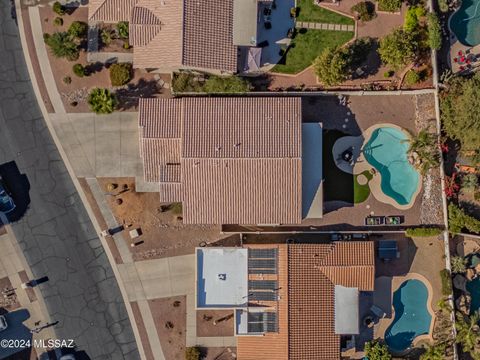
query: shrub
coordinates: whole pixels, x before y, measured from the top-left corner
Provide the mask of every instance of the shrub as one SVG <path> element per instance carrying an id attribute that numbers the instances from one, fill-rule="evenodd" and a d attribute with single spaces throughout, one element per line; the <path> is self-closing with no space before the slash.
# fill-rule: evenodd
<path id="1" fill-rule="evenodd" d="M 396 70 L 407 64 L 415 58 L 415 52 L 417 47 L 417 43 L 411 33 L 407 32 L 400 28 L 397 28 L 391 33 L 380 40 L 380 45 L 378 51 L 382 61 Z"/>
<path id="2" fill-rule="evenodd" d="M 433 13 L 429 13 L 427 16 L 428 38 L 429 45 L 431 49 L 438 50 L 441 48 L 442 42 L 441 26 L 437 15 Z"/>
<path id="3" fill-rule="evenodd" d="M 438 0 L 438 2 L 439 10 L 444 13 L 448 12 L 449 10 L 449 8 L 447 0 Z"/>
<path id="4" fill-rule="evenodd" d="M 113 39 L 111 30 L 103 29 L 101 32 L 101 40 L 104 45 L 107 46 L 111 43 Z"/>
<path id="5" fill-rule="evenodd" d="M 130 81 L 132 76 L 132 65 L 128 63 L 119 63 L 117 64 L 112 64 L 109 69 L 109 73 L 112 86 L 120 86 L 124 85 Z"/>
<path id="6" fill-rule="evenodd" d="M 448 211 L 449 229 L 451 233 L 456 234 L 461 232 L 464 228 L 473 233 L 480 233 L 480 221 L 473 217 L 465 213 L 464 210 L 452 203 L 450 203 L 448 207 Z"/>
<path id="7" fill-rule="evenodd" d="M 476 174 L 472 173 L 468 174 L 467 174 L 462 177 L 462 182 L 461 184 L 462 190 L 467 191 L 474 191 L 478 186 L 478 178 Z"/>
<path id="8" fill-rule="evenodd" d="M 61 3 L 57 1 L 55 1 L 52 8 L 55 13 L 61 16 L 63 16 L 65 13 L 65 9 Z"/>
<path id="9" fill-rule="evenodd" d="M 85 67 L 81 64 L 75 64 L 74 66 L 73 64 L 72 70 L 75 75 L 79 77 L 84 77 L 86 75 L 86 71 Z"/>
<path id="10" fill-rule="evenodd" d="M 423 16 L 425 16 L 425 9 L 421 6 L 411 6 L 407 11 L 405 16 L 404 25 L 404 30 L 410 32 L 415 31 L 419 27 L 420 21 Z"/>
<path id="11" fill-rule="evenodd" d="M 172 90 L 175 92 L 203 92 L 202 84 L 198 82 L 193 74 L 185 72 L 174 73 L 172 80 Z"/>
<path id="12" fill-rule="evenodd" d="M 315 73 L 321 82 L 326 86 L 335 86 L 345 81 L 349 73 L 347 57 L 344 51 L 339 48 L 327 48 L 314 60 L 313 64 Z"/>
<path id="13" fill-rule="evenodd" d="M 198 348 L 196 347 L 187 347 L 185 350 L 185 359 L 188 360 L 199 360 L 200 358 L 200 352 Z"/>
<path id="14" fill-rule="evenodd" d="M 130 49 L 130 45 L 128 41 L 125 41 L 123 44 L 123 48 L 127 50 Z"/>
<path id="15" fill-rule="evenodd" d="M 376 17 L 375 8 L 374 4 L 372 2 L 366 1 L 362 1 L 352 6 L 351 11 L 358 14 L 358 18 L 362 21 L 366 22 L 371 20 Z"/>
<path id="16" fill-rule="evenodd" d="M 466 258 L 459 256 L 453 256 L 451 259 L 451 268 L 453 273 L 464 273 L 466 272 L 467 260 Z"/>
<path id="17" fill-rule="evenodd" d="M 63 19 L 60 17 L 56 17 L 53 22 L 53 25 L 56 26 L 62 26 L 63 24 Z"/>
<path id="18" fill-rule="evenodd" d="M 452 291 L 452 286 L 451 275 L 448 269 L 444 269 L 440 271 L 441 282 L 442 288 L 442 295 L 447 296 L 451 295 Z"/>
<path id="19" fill-rule="evenodd" d="M 121 39 L 128 39 L 129 37 L 129 23 L 125 21 L 122 21 L 118 23 L 117 22 L 116 26 L 118 34 Z"/>
<path id="20" fill-rule="evenodd" d="M 62 79 L 64 83 L 68 85 L 69 84 L 71 84 L 72 80 L 70 76 L 64 76 L 66 77 L 62 77 L 64 78 Z"/>
<path id="21" fill-rule="evenodd" d="M 91 90 L 88 96 L 87 101 L 92 111 L 98 114 L 107 114 L 112 113 L 115 109 L 117 105 L 117 100 L 115 94 L 111 92 L 107 89 L 101 88 L 95 88 Z"/>
<path id="22" fill-rule="evenodd" d="M 401 7 L 402 1 L 400 0 L 378 0 L 378 9 L 382 11 L 393 12 L 399 11 Z"/>
<path id="23" fill-rule="evenodd" d="M 243 93 L 251 91 L 251 86 L 249 82 L 242 78 L 238 76 L 230 76 L 226 77 L 220 76 L 210 76 L 205 82 L 204 87 L 204 91 L 208 93 Z"/>
<path id="24" fill-rule="evenodd" d="M 437 236 L 441 234 L 442 230 L 438 228 L 407 228 L 405 232 L 406 236 L 411 237 L 428 237 Z"/>
<path id="25" fill-rule="evenodd" d="M 174 203 L 173 203 L 169 206 L 169 210 L 171 210 L 173 214 L 180 215 L 182 214 L 183 210 L 182 203 L 178 202 Z"/>
<path id="26" fill-rule="evenodd" d="M 405 76 L 404 80 L 407 85 L 413 85 L 419 82 L 420 80 L 420 76 L 417 71 L 410 69 Z"/>
<path id="27" fill-rule="evenodd" d="M 86 36 L 87 34 L 88 28 L 88 24 L 84 22 L 78 21 L 73 21 L 69 27 L 68 32 L 72 37 L 77 38 L 82 38 Z"/>
<path id="28" fill-rule="evenodd" d="M 70 35 L 66 32 L 58 32 L 47 36 L 47 34 L 44 35 L 44 39 L 45 43 L 49 46 L 52 53 L 55 57 L 64 58 L 70 61 L 74 61 L 78 59 L 79 55 L 79 51 L 78 46 L 72 39 Z"/>
<path id="29" fill-rule="evenodd" d="M 394 75 L 394 71 L 392 70 L 389 70 L 385 71 L 383 75 L 384 75 L 384 78 L 389 78 L 393 76 Z"/>
<path id="30" fill-rule="evenodd" d="M 384 344 L 376 340 L 368 341 L 365 345 L 365 353 L 366 357 L 370 360 L 390 360 L 392 357 L 388 350 L 388 347 Z"/>

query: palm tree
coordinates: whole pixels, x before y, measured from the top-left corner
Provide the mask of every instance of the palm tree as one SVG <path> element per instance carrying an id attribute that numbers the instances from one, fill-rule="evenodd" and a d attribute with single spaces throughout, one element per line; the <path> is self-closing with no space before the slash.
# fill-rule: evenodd
<path id="1" fill-rule="evenodd" d="M 55 57 L 61 58 L 65 58 L 70 61 L 76 61 L 79 57 L 79 51 L 78 46 L 70 35 L 66 32 L 57 32 L 51 35 L 45 33 L 44 38 L 45 43 L 49 46 L 52 53 Z"/>
<path id="2" fill-rule="evenodd" d="M 466 271 L 467 259 L 463 257 L 459 256 L 453 256 L 451 259 L 451 264 L 452 272 L 455 273 L 465 273 Z"/>
<path id="3" fill-rule="evenodd" d="M 445 357 L 446 344 L 437 344 L 435 345 L 427 345 L 426 351 L 420 356 L 420 360 L 443 360 Z"/>
<path id="4" fill-rule="evenodd" d="M 100 88 L 95 88 L 89 93 L 87 101 L 90 106 L 91 110 L 97 114 L 108 114 L 112 113 L 115 109 L 117 105 L 117 99 L 114 93 L 110 92 L 108 89 Z"/>
<path id="5" fill-rule="evenodd" d="M 457 320 L 455 325 L 457 330 L 456 342 L 462 345 L 462 349 L 464 353 L 469 353 L 473 356 L 476 352 L 477 347 L 479 346 L 480 340 L 480 334 L 479 327 L 478 323 L 480 319 L 480 312 L 478 310 L 468 317 L 465 316 L 458 311 L 456 315 Z"/>
<path id="6" fill-rule="evenodd" d="M 462 189 L 463 189 L 467 191 L 472 191 L 476 189 L 478 185 L 478 178 L 476 174 L 470 173 L 471 174 L 467 174 L 462 177 Z"/>
<path id="7" fill-rule="evenodd" d="M 409 141 L 409 148 L 408 152 L 411 154 L 414 153 L 418 154 L 418 157 L 420 161 L 418 165 L 420 171 L 423 175 L 430 169 L 439 165 L 440 161 L 439 152 L 437 148 L 437 139 L 435 134 L 430 133 L 425 130 L 420 130 L 417 136 L 413 137 Z"/>

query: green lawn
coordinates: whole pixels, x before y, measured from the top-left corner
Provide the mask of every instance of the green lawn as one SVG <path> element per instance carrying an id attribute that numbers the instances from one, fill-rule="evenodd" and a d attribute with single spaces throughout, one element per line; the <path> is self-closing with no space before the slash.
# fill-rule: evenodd
<path id="1" fill-rule="evenodd" d="M 337 24 L 354 25 L 354 20 L 348 17 L 341 15 L 337 13 L 323 8 L 319 6 L 314 4 L 313 0 L 297 0 L 297 7 L 299 8 L 299 12 L 297 20 L 303 22 L 311 22 L 328 23 Z"/>
<path id="2" fill-rule="evenodd" d="M 361 173 L 363 175 L 368 179 L 367 184 L 363 185 L 359 185 L 357 178 L 360 174 L 358 175 L 355 175 L 354 180 L 354 203 L 356 204 L 364 202 L 369 197 L 370 193 L 370 188 L 368 182 L 373 178 L 372 174 L 368 171 L 363 171 L 365 172 Z"/>
<path id="3" fill-rule="evenodd" d="M 319 30 L 308 30 L 304 29 L 296 34 L 296 36 L 292 41 L 290 48 L 281 61 L 273 68 L 273 72 L 292 74 L 298 73 L 311 65 L 313 61 L 325 48 L 338 46 L 343 44 L 353 38 L 354 34 L 353 32 L 341 31 Z"/>

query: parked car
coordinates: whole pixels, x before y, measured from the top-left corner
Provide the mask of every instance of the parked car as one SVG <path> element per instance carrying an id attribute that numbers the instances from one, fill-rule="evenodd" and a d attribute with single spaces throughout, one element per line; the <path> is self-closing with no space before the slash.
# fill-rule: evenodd
<path id="1" fill-rule="evenodd" d="M 7 213 L 8 213 L 14 210 L 16 206 L 13 200 L 2 181 L 0 179 L 0 212 Z"/>
<path id="2" fill-rule="evenodd" d="M 7 329 L 8 328 L 8 324 L 5 317 L 6 316 L 0 315 L 0 331 L 3 331 Z"/>

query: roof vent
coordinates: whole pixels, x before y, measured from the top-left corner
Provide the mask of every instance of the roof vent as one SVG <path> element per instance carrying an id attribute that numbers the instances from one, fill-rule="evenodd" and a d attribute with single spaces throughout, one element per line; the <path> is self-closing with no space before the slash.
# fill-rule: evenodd
<path id="1" fill-rule="evenodd" d="M 218 274 L 218 279 L 224 281 L 226 281 L 226 274 L 224 273 L 220 274 Z"/>

